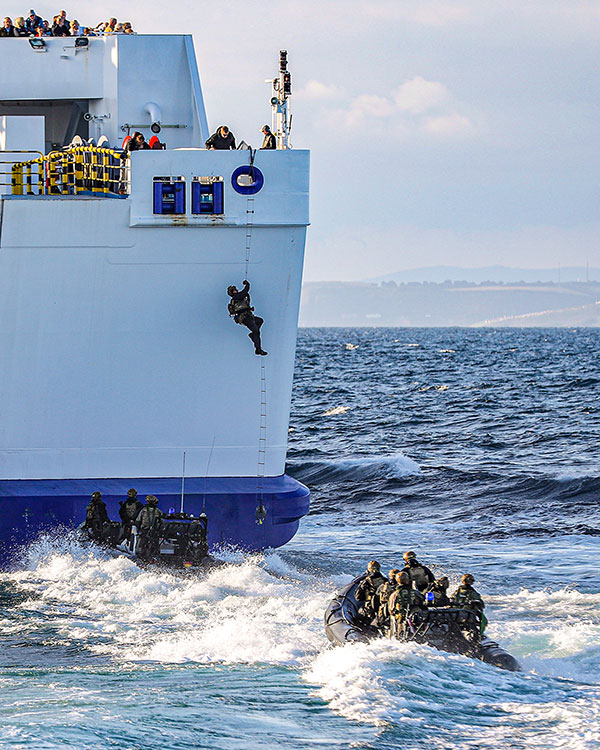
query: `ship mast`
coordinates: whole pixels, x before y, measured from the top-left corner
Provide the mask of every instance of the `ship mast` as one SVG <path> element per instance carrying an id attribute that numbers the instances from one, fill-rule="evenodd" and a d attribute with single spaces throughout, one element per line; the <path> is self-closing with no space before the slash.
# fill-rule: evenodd
<path id="1" fill-rule="evenodd" d="M 288 99 L 291 95 L 291 74 L 287 69 L 287 50 L 281 50 L 279 57 L 279 76 L 271 80 L 267 80 L 272 84 L 272 95 L 271 99 L 272 113 L 272 130 L 276 138 L 278 149 L 287 149 L 291 147 L 289 141 L 292 117 L 289 113 L 288 104 Z"/>

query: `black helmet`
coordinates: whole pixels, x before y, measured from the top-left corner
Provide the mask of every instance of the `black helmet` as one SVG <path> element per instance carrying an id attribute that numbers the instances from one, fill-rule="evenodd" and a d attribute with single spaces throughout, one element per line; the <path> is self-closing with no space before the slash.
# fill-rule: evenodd
<path id="1" fill-rule="evenodd" d="M 446 590 L 449 586 L 449 580 L 447 576 L 443 576 L 439 578 L 435 581 L 435 582 L 438 586 Z"/>
<path id="2" fill-rule="evenodd" d="M 231 285 L 227 288 L 227 292 L 229 296 L 231 296 L 237 292 L 237 288 L 235 285 Z"/>
<path id="3" fill-rule="evenodd" d="M 154 506 L 153 507 L 158 505 L 158 499 L 153 495 L 147 495 L 146 497 L 146 501 L 147 505 L 152 506 Z"/>
<path id="4" fill-rule="evenodd" d="M 133 488 L 132 488 L 127 491 L 127 496 L 130 497 L 137 497 L 137 490 L 136 490 Z"/>
<path id="5" fill-rule="evenodd" d="M 461 579 L 461 584 L 471 585 L 474 583 L 475 579 L 473 575 L 471 574 L 464 574 Z"/>
<path id="6" fill-rule="evenodd" d="M 380 570 L 380 565 L 377 561 L 373 560 L 368 563 L 367 568 L 368 572 L 379 572 Z"/>
<path id="7" fill-rule="evenodd" d="M 410 559 L 416 559 L 416 553 L 413 551 L 408 551 L 404 553 L 403 558 L 407 563 Z"/>
<path id="8" fill-rule="evenodd" d="M 102 498 L 102 494 L 98 491 L 94 491 L 91 496 L 92 500 L 101 500 Z"/>
<path id="9" fill-rule="evenodd" d="M 391 581 L 395 580 L 395 578 L 396 574 L 400 572 L 399 569 L 394 568 L 389 571 L 388 576 Z"/>
<path id="10" fill-rule="evenodd" d="M 396 582 L 402 585 L 410 584 L 411 580 L 409 574 L 405 571 L 403 571 L 396 574 Z"/>

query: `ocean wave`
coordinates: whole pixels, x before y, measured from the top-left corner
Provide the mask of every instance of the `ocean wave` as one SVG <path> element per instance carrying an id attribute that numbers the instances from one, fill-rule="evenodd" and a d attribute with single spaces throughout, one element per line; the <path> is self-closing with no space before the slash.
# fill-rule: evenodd
<path id="1" fill-rule="evenodd" d="M 338 481 L 356 481 L 374 479 L 400 479 L 421 474 L 421 470 L 417 463 L 402 454 L 396 454 L 389 456 L 359 457 L 353 458 L 307 461 L 299 463 L 294 462 L 289 465 L 289 471 L 298 480 L 309 483 L 318 483 Z"/>

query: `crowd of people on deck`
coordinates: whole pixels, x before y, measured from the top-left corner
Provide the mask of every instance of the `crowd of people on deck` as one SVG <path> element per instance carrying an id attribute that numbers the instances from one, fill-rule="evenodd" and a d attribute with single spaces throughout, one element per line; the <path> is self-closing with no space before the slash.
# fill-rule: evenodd
<path id="1" fill-rule="evenodd" d="M 164 514 L 158 507 L 158 499 L 153 495 L 147 495 L 145 505 L 140 501 L 136 490 L 132 488 L 127 491 L 127 498 L 120 503 L 119 514 L 122 523 L 114 524 L 109 517 L 106 506 L 99 491 L 95 491 L 92 495 L 86 510 L 86 518 L 84 526 L 90 538 L 101 544 L 117 544 L 123 542 L 130 543 L 134 525 L 139 536 L 136 553 L 141 558 L 150 557 L 154 551 L 153 547 L 157 540 L 157 533 Z M 118 526 L 118 536 L 114 537 L 113 532 Z"/>
<path id="2" fill-rule="evenodd" d="M 5 17 L 0 32 L 0 37 L 55 37 L 102 36 L 114 34 L 135 34 L 130 22 L 119 23 L 116 18 L 111 18 L 107 21 L 102 21 L 94 26 L 81 25 L 76 19 L 70 21 L 65 10 L 61 10 L 53 19 L 51 23 L 37 14 L 34 9 L 30 9 L 27 17 L 17 16 L 14 21 L 9 17 Z"/>
<path id="3" fill-rule="evenodd" d="M 473 588 L 474 576 L 468 572 L 462 576 L 460 585 L 452 595 L 448 596 L 449 580 L 447 576 L 435 577 L 429 568 L 418 561 L 415 551 L 407 551 L 403 556 L 405 564 L 402 569 L 394 568 L 390 570 L 387 578 L 381 573 L 380 564 L 376 561 L 369 562 L 365 576 L 356 588 L 355 597 L 360 604 L 359 614 L 365 622 L 377 628 L 391 637 L 399 637 L 404 631 L 409 623 L 412 615 L 429 607 L 454 607 L 470 610 L 475 613 L 480 621 L 480 633 L 482 634 L 487 623 L 483 610 L 485 605 L 481 595 Z"/>

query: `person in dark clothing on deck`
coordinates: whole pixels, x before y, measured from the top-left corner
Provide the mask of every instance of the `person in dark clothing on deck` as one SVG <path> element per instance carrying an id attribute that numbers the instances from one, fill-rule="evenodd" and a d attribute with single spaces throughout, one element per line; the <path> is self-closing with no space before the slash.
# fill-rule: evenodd
<path id="1" fill-rule="evenodd" d="M 16 31 L 11 18 L 5 16 L 3 25 L 0 31 L 0 37 L 16 37 L 17 35 Z"/>
<path id="2" fill-rule="evenodd" d="M 236 286 L 232 285 L 228 287 L 227 292 L 231 299 L 228 305 L 229 314 L 233 317 L 236 323 L 247 327 L 251 331 L 248 335 L 254 344 L 255 348 L 255 354 L 264 356 L 268 353 L 262 349 L 260 333 L 260 329 L 264 322 L 262 318 L 253 314 L 254 308 L 251 306 L 249 293 L 250 285 L 248 281 L 243 280 L 243 290 L 238 290 Z"/>
<path id="3" fill-rule="evenodd" d="M 209 137 L 205 144 L 207 149 L 212 150 L 232 150 L 236 149 L 235 138 L 227 126 L 224 125 L 219 127 L 215 133 Z"/>
<path id="4" fill-rule="evenodd" d="M 276 139 L 269 126 L 265 124 L 261 131 L 264 135 L 264 139 L 261 148 L 263 150 L 276 149 Z"/>
<path id="5" fill-rule="evenodd" d="M 59 37 L 70 36 L 69 25 L 65 17 L 59 14 L 56 18 L 52 26 L 52 36 Z"/>
<path id="6" fill-rule="evenodd" d="M 127 142 L 124 150 L 128 156 L 132 151 L 143 150 L 150 150 L 150 145 L 146 142 L 145 137 L 141 132 L 135 131 Z"/>
<path id="7" fill-rule="evenodd" d="M 88 531 L 89 536 L 95 541 L 102 542 L 106 539 L 107 533 L 111 523 L 107 512 L 106 505 L 102 499 L 102 494 L 96 490 L 92 495 L 90 502 L 86 509 L 86 518 L 84 526 Z"/>

